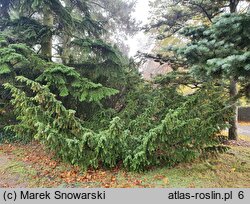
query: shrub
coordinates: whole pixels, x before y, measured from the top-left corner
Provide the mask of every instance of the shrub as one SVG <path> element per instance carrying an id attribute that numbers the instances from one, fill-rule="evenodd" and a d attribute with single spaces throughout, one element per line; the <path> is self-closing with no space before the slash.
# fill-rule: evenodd
<path id="1" fill-rule="evenodd" d="M 126 124 L 121 118 L 116 117 L 110 122 L 110 126 L 105 130 L 99 132 L 95 132 L 84 127 L 84 122 L 76 117 L 74 110 L 66 109 L 60 101 L 51 93 L 49 88 L 24 77 L 17 77 L 18 81 L 26 84 L 26 86 L 30 87 L 30 91 L 26 91 L 9 84 L 3 85 L 11 91 L 13 99 L 11 101 L 15 109 L 19 123 L 5 129 L 14 131 L 17 135 L 23 138 L 32 137 L 39 140 L 43 143 L 50 149 L 55 152 L 58 157 L 65 161 L 86 167 L 90 167 L 98 168 L 100 165 L 108 167 L 115 167 L 120 161 L 127 169 L 135 171 L 143 170 L 152 165 L 159 165 L 163 164 L 170 165 L 185 161 L 189 161 L 201 155 L 207 148 L 219 145 L 219 140 L 216 135 L 226 127 L 226 122 L 230 115 L 223 96 L 222 91 L 205 88 L 190 96 L 186 96 L 185 102 L 181 102 L 178 108 L 167 110 L 164 118 L 156 125 L 152 128 L 149 120 L 144 126 L 135 128 L 130 124 Z M 140 121 L 141 117 L 134 119 L 135 123 L 137 119 Z"/>

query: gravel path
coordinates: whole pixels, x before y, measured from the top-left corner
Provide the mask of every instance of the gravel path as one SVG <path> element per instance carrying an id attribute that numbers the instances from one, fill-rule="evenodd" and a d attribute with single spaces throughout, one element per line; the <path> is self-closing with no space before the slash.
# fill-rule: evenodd
<path id="1" fill-rule="evenodd" d="M 245 136 L 250 136 L 250 125 L 238 125 L 238 133 Z"/>

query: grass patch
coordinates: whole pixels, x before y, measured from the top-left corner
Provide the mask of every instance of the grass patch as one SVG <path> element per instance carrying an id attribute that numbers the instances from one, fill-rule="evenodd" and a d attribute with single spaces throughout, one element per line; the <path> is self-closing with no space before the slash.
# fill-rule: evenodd
<path id="1" fill-rule="evenodd" d="M 25 179 L 27 179 L 28 174 L 29 176 L 29 177 L 33 175 L 35 175 L 35 171 L 25 165 L 25 163 L 19 161 L 15 161 L 11 160 L 12 161 L 8 162 L 5 166 L 1 167 L 2 171 L 11 173 L 12 174 L 17 174 L 21 177 Z"/>
<path id="2" fill-rule="evenodd" d="M 27 167 L 23 162 L 12 160 L 6 159 L 5 163 L 2 165 L 0 167 L 1 180 L 8 185 L 5 187 L 27 187 L 28 185 L 28 183 L 33 183 L 32 176 L 34 176 L 36 172 L 31 168 Z"/>
<path id="3" fill-rule="evenodd" d="M 142 185 L 149 186 L 157 187 L 176 188 L 212 188 L 221 187 L 225 188 L 250 187 L 250 149 L 241 147 L 233 147 L 228 153 L 220 155 L 217 159 L 210 159 L 206 161 L 196 161 L 192 163 L 181 164 L 173 168 L 163 168 L 144 173 L 145 174 L 136 174 L 137 179 L 142 181 Z"/>
<path id="4" fill-rule="evenodd" d="M 18 176 L 18 182 L 26 182 L 28 187 L 91 187 L 136 188 L 140 187 L 163 188 L 210 188 L 250 188 L 250 147 L 232 146 L 228 152 L 220 155 L 216 158 L 210 158 L 205 161 L 197 160 L 190 163 L 183 163 L 171 168 L 166 167 L 154 169 L 147 172 L 141 173 L 127 172 L 123 169 L 118 168 L 110 170 L 101 169 L 84 171 L 78 167 L 70 165 L 53 160 L 53 157 L 48 157 L 46 152 L 41 148 L 29 146 L 20 146 L 11 147 L 11 151 L 7 150 L 8 146 L 2 147 L 2 154 L 11 154 L 11 160 L 5 165 L 0 167 L 0 172 L 4 172 L 10 175 Z"/>

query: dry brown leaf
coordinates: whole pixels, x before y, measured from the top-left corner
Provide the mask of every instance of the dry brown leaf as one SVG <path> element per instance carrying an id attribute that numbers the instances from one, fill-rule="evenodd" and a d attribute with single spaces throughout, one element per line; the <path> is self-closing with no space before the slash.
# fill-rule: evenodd
<path id="1" fill-rule="evenodd" d="M 165 184 L 169 184 L 169 180 L 166 176 L 164 179 L 163 177 L 163 183 Z"/>

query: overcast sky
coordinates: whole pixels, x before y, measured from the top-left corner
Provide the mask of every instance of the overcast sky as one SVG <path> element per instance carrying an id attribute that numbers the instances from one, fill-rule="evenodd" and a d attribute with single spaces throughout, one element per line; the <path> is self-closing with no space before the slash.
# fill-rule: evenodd
<path id="1" fill-rule="evenodd" d="M 138 50 L 146 49 L 145 48 L 145 47 L 149 40 L 149 37 L 144 34 L 143 32 L 139 32 L 138 34 L 128 40 L 128 43 L 130 47 L 130 51 L 129 55 L 132 56 L 134 56 Z M 146 24 L 148 22 L 149 12 L 149 5 L 148 5 L 150 0 L 137 0 L 137 4 L 134 12 L 133 15 L 136 19 L 137 20 L 142 22 L 142 24 Z M 145 50 L 144 51 L 145 53 Z"/>
<path id="2" fill-rule="evenodd" d="M 137 0 L 136 10 L 134 14 L 133 15 L 136 19 L 141 21 L 145 23 L 147 22 L 147 20 L 149 12 L 149 0 Z"/>

